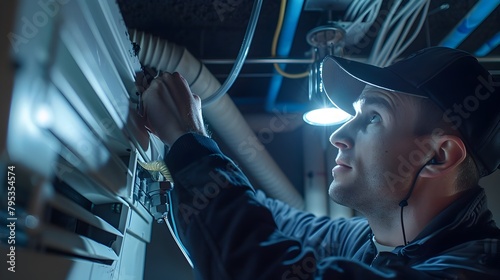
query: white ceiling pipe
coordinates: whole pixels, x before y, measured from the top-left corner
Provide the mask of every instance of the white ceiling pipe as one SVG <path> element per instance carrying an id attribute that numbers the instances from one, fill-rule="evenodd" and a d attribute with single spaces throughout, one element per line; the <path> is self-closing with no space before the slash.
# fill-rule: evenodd
<path id="1" fill-rule="evenodd" d="M 293 113 L 283 114 L 259 113 L 257 114 L 247 114 L 243 115 L 246 122 L 251 129 L 253 131 L 258 134 L 263 133 L 270 129 L 276 133 L 280 133 L 291 132 L 305 125 L 301 114 L 291 114 Z"/>
<path id="2" fill-rule="evenodd" d="M 304 203 L 301 196 L 258 140 L 231 99 L 226 94 L 219 100 L 203 109 L 203 113 L 212 128 L 231 150 L 235 156 L 235 160 L 254 178 L 256 184 L 270 196 L 281 200 L 302 210 Z M 144 65 L 168 72 L 178 72 L 185 77 L 194 93 L 200 96 L 202 100 L 214 93 L 221 85 L 205 66 L 184 48 L 152 35 L 136 30 L 130 30 L 132 41 L 140 45 L 139 60 Z"/>

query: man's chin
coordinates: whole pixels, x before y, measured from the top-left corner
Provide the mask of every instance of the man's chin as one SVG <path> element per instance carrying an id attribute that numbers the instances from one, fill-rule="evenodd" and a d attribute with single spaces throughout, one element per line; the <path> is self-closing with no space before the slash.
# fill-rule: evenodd
<path id="1" fill-rule="evenodd" d="M 356 209 L 355 204 L 356 206 L 356 201 L 353 201 L 352 191 L 342 188 L 345 186 L 336 186 L 332 184 L 330 185 L 329 192 L 329 196 L 332 201 L 342 206 L 353 209 Z"/>
<path id="2" fill-rule="evenodd" d="M 330 184 L 328 192 L 330 198 L 335 202 L 339 204 L 343 204 L 342 201 L 342 197 L 343 197 L 342 193 L 345 191 L 341 190 L 346 187 L 342 185 L 338 182 L 334 181 Z"/>

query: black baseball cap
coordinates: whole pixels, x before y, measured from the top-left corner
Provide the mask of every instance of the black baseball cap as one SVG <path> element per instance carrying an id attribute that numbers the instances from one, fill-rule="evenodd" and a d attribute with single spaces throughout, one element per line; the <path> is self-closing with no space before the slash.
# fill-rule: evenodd
<path id="1" fill-rule="evenodd" d="M 489 72 L 469 53 L 455 49 L 443 47 L 431 47 L 419 51 L 387 67 L 379 67 L 334 56 L 327 56 L 322 63 L 322 80 L 327 95 L 331 102 L 341 109 L 353 115 L 355 114 L 352 104 L 356 101 L 367 84 L 387 90 L 428 98 L 434 102 L 443 110 L 445 119 L 457 127 L 468 150 L 471 151 L 481 176 L 485 176 L 490 174 L 500 167 L 500 82 L 495 82 Z"/>

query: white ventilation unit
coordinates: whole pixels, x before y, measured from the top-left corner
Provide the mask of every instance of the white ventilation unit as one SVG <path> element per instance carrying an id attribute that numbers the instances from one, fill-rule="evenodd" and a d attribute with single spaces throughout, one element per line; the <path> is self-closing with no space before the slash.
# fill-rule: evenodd
<path id="1" fill-rule="evenodd" d="M 149 212 L 149 203 L 146 186 L 147 172 L 140 172 L 137 160 L 148 161 L 161 159 L 164 152 L 162 144 L 140 129 L 135 111 L 136 89 L 134 82 L 135 74 L 141 67 L 115 1 L 60 0 L 18 1 L 14 29 L 7 36 L 11 45 L 11 58 L 16 66 L 12 93 L 2 93 L 1 102 L 10 102 L 9 120 L 1 120 L 8 124 L 5 149 L 0 166 L 2 187 L 8 181 L 7 172 L 9 166 L 15 179 L 14 190 L 8 193 L 6 186 L 1 189 L 0 212 L 2 224 L 0 231 L 1 255 L 15 262 L 3 263 L 0 273 L 0 279 L 142 279 L 146 246 L 150 240 L 153 217 Z M 8 205 L 8 197 L 15 196 L 15 204 Z M 16 223 L 15 231 L 3 224 Z M 13 233 L 14 244 L 6 242 Z"/>

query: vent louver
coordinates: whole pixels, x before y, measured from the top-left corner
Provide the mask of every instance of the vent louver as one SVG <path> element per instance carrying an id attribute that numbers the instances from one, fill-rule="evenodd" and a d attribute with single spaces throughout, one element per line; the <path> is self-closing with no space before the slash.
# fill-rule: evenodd
<path id="1" fill-rule="evenodd" d="M 136 72 L 141 69 L 117 5 L 114 1 L 58 0 L 18 1 L 15 28 L 10 34 L 12 59 L 17 65 L 12 95 L 0 97 L 0 101 L 10 103 L 7 137 L 7 157 L 2 159 L 0 167 L 15 166 L 16 186 L 16 241 L 15 245 L 16 277 L 38 279 L 42 274 L 44 279 L 142 279 L 146 245 L 150 241 L 153 218 L 144 204 L 133 196 L 138 161 L 160 160 L 164 153 L 162 143 L 139 128 L 134 101 L 137 97 L 134 81 Z M 8 219 L 6 200 L 2 188 L 1 210 L 2 224 Z M 1 241 L 10 233 L 3 225 L 0 233 Z M 9 273 L 3 268 L 0 278 L 5 280 L 4 273 Z M 2 253 L 10 248 L 1 244 Z"/>

